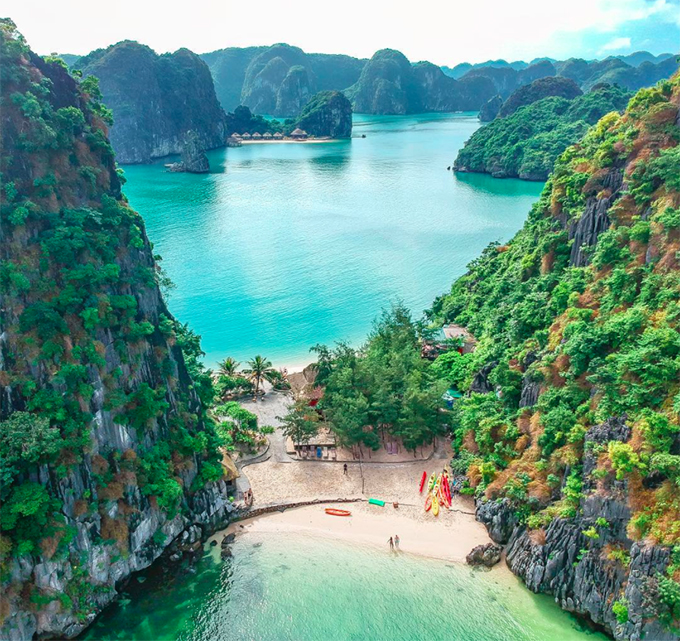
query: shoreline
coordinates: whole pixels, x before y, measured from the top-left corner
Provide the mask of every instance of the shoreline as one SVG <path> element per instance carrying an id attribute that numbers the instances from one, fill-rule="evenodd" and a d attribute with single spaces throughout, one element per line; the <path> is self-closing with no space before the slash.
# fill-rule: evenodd
<path id="1" fill-rule="evenodd" d="M 238 537 L 248 533 L 267 534 L 299 534 L 323 539 L 340 540 L 353 545 L 368 547 L 390 553 L 388 539 L 396 534 L 400 537 L 400 553 L 414 555 L 449 562 L 465 564 L 465 556 L 476 546 L 490 541 L 486 528 L 471 515 L 461 512 L 445 510 L 437 517 L 425 513 L 421 506 L 401 505 L 397 510 L 388 504 L 384 508 L 364 503 L 329 503 L 290 508 L 282 512 L 272 512 L 230 523 L 228 527 L 215 533 L 208 541 L 214 540 L 219 543 L 224 535 L 233 533 Z M 349 510 L 352 515 L 348 517 L 329 516 L 325 512 L 326 506 Z"/>
<path id="2" fill-rule="evenodd" d="M 242 145 L 257 144 L 308 144 L 331 143 L 340 142 L 345 139 L 324 138 L 320 139 L 316 139 L 294 140 L 290 139 L 280 140 L 241 140 Z"/>

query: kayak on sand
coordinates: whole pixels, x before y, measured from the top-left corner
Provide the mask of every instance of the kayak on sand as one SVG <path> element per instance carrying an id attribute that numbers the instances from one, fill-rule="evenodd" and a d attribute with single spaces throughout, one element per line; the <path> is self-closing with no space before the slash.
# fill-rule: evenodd
<path id="1" fill-rule="evenodd" d="M 338 509 L 334 508 L 325 508 L 325 513 L 329 515 L 340 516 L 346 517 L 347 516 L 351 516 L 351 512 L 347 510 Z"/>
<path id="2" fill-rule="evenodd" d="M 425 470 L 422 475 L 421 481 L 420 483 L 419 492 L 423 493 L 422 492 L 427 478 L 427 473 Z"/>

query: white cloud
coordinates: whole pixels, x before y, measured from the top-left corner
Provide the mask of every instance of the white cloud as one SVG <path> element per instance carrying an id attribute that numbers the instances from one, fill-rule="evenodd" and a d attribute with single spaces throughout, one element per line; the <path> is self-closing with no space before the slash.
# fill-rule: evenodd
<path id="1" fill-rule="evenodd" d="M 601 54 L 605 54 L 609 52 L 617 52 L 626 49 L 630 48 L 631 44 L 631 37 L 618 37 L 611 40 L 602 46 L 599 50 Z"/>
<path id="2" fill-rule="evenodd" d="M 464 61 L 476 62 L 491 58 L 528 59 L 538 56 L 566 57 L 570 56 L 593 57 L 606 41 L 616 41 L 625 32 L 637 46 L 638 26 L 653 23 L 655 31 L 667 41 L 677 34 L 680 12 L 678 0 L 535 0 L 418 0 L 344 0 L 340 5 L 320 3 L 316 0 L 288 0 L 283 11 L 281 0 L 258 0 L 256 12 L 253 4 L 237 0 L 200 0 L 187 9 L 186 0 L 117 0 L 114 12 L 107 3 L 94 3 L 90 0 L 2 0 L 4 14 L 13 18 L 34 49 L 41 53 L 60 52 L 86 53 L 126 38 L 139 40 L 160 52 L 171 51 L 183 46 L 200 53 L 228 46 L 244 46 L 288 42 L 311 52 L 344 53 L 357 56 L 371 56 L 378 48 L 389 47 L 401 50 L 412 60 L 426 59 L 439 64 L 453 64 Z"/>

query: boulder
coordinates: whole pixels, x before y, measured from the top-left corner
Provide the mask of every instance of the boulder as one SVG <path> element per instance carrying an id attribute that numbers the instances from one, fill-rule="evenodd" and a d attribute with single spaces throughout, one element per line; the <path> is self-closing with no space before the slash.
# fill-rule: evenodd
<path id="1" fill-rule="evenodd" d="M 488 544 L 475 546 L 470 553 L 466 557 L 466 564 L 473 566 L 482 566 L 490 568 L 495 565 L 500 561 L 502 554 L 502 546 L 492 543 L 486 543 Z"/>

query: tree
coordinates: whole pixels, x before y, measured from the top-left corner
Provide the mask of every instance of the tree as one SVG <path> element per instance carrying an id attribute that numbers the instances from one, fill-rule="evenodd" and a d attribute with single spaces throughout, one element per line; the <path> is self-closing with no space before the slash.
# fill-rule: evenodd
<path id="1" fill-rule="evenodd" d="M 9 487 L 13 477 L 18 473 L 18 466 L 34 463 L 51 456 L 58 451 L 61 439 L 59 429 L 51 426 L 47 418 L 25 412 L 14 412 L 8 419 L 0 423 L 0 487 Z"/>
<path id="2" fill-rule="evenodd" d="M 317 412 L 308 406 L 305 400 L 297 400 L 289 409 L 288 413 L 283 417 L 277 417 L 282 423 L 282 431 L 285 436 L 291 438 L 295 444 L 305 444 L 318 433 L 319 425 L 319 416 Z"/>
<path id="3" fill-rule="evenodd" d="M 228 357 L 218 363 L 218 372 L 220 376 L 234 377 L 237 373 L 240 363 L 231 357 Z"/>
<path id="4" fill-rule="evenodd" d="M 248 368 L 244 369 L 243 372 L 248 375 L 255 385 L 254 392 L 254 400 L 257 400 L 261 385 L 264 380 L 271 380 L 275 375 L 271 361 L 260 355 L 258 355 L 248 361 Z"/>

